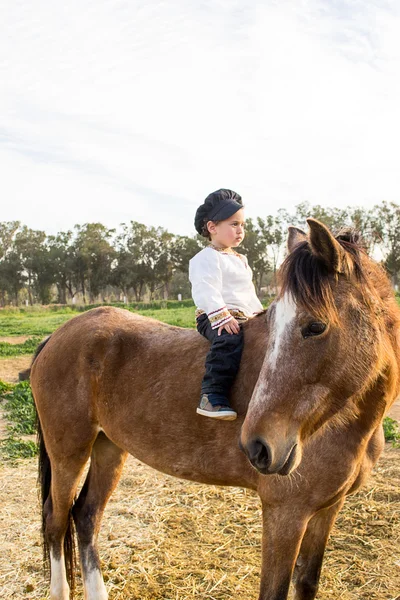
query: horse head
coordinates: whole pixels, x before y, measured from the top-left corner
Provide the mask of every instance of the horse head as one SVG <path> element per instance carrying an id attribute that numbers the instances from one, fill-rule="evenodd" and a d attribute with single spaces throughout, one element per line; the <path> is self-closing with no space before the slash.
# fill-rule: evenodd
<path id="1" fill-rule="evenodd" d="M 387 382 L 399 370 L 396 357 L 398 318 L 398 311 L 389 281 L 382 268 L 370 258 L 360 245 L 357 236 L 350 230 L 344 230 L 335 237 L 323 223 L 308 218 L 309 234 L 295 228 L 289 228 L 288 254 L 280 269 L 280 293 L 265 315 L 269 324 L 269 340 L 265 356 L 241 431 L 240 444 L 254 467 L 263 474 L 288 475 L 300 465 L 304 445 L 310 437 L 327 424 L 342 423 L 357 418 L 364 394 L 382 374 Z"/>

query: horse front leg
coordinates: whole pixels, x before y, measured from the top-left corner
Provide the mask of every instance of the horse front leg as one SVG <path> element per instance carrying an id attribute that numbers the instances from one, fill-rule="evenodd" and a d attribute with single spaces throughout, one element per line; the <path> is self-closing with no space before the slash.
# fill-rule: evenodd
<path id="1" fill-rule="evenodd" d="M 295 588 L 294 600 L 314 600 L 317 595 L 322 564 L 328 538 L 337 516 L 344 502 L 344 498 L 331 507 L 318 511 L 309 522 L 301 546 L 295 569 L 293 581 Z"/>
<path id="2" fill-rule="evenodd" d="M 262 551 L 262 564 L 259 600 L 287 600 L 290 584 L 296 561 L 307 525 L 308 517 L 303 511 L 298 511 L 292 506 L 269 506 L 263 502 L 262 510 L 263 520 Z"/>

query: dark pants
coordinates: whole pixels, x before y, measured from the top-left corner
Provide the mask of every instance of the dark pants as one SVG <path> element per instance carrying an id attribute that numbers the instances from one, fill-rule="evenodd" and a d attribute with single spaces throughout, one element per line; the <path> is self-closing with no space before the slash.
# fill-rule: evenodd
<path id="1" fill-rule="evenodd" d="M 212 329 L 211 324 L 208 318 L 207 314 L 203 313 L 197 318 L 196 322 L 199 333 L 211 341 L 211 347 L 206 358 L 206 370 L 202 381 L 201 392 L 206 394 L 213 393 L 222 394 L 227 398 L 239 368 L 243 349 L 243 332 L 241 326 L 239 334 L 230 334 L 224 329 L 218 337 L 218 329 Z"/>

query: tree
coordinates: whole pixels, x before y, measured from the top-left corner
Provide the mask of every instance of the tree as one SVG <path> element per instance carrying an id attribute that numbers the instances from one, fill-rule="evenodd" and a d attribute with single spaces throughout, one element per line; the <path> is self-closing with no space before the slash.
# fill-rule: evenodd
<path id="1" fill-rule="evenodd" d="M 7 254 L 7 252 L 11 250 L 14 242 L 15 233 L 16 233 L 20 226 L 20 221 L 12 221 L 10 222 L 0 222 L 0 260 L 4 258 Z"/>
<path id="2" fill-rule="evenodd" d="M 29 305 L 33 304 L 35 291 L 47 296 L 47 291 L 45 294 L 45 288 L 49 286 L 52 282 L 46 282 L 47 276 L 45 272 L 48 267 L 44 245 L 46 238 L 45 232 L 31 229 L 23 225 L 21 230 L 16 233 L 15 240 L 13 248 L 20 258 L 26 278 L 28 289 L 28 293 Z"/>
<path id="3" fill-rule="evenodd" d="M 34 290 L 41 304 L 49 304 L 51 301 L 51 288 L 54 282 L 54 262 L 47 246 L 43 245 L 37 249 L 32 257 L 31 264 L 31 269 L 35 275 Z"/>
<path id="4" fill-rule="evenodd" d="M 375 235 L 381 239 L 381 248 L 385 258 L 385 265 L 392 277 L 393 284 L 398 285 L 400 266 L 400 206 L 394 203 L 383 202 L 382 204 L 375 207 L 374 212 Z"/>
<path id="5" fill-rule="evenodd" d="M 111 281 L 121 289 L 128 298 L 130 288 L 134 292 L 136 301 L 141 301 L 146 283 L 147 274 L 147 270 L 142 250 L 144 246 L 147 233 L 147 227 L 143 224 L 131 220 L 130 225 L 122 224 L 123 231 L 116 239 L 117 248 L 116 259 L 113 267 Z"/>
<path id="6" fill-rule="evenodd" d="M 110 279 L 112 264 L 116 254 L 111 242 L 115 230 L 107 228 L 99 223 L 88 223 L 82 226 L 75 225 L 76 239 L 73 246 L 74 252 L 73 266 L 76 278 L 80 283 L 84 301 L 86 304 L 86 293 L 89 289 L 91 303 L 92 303 L 108 283 Z"/>
<path id="7" fill-rule="evenodd" d="M 363 245 L 369 253 L 372 253 L 376 246 L 380 246 L 383 240 L 379 214 L 377 214 L 377 206 L 370 210 L 359 207 L 348 207 L 349 220 L 352 227 L 361 234 Z"/>
<path id="8" fill-rule="evenodd" d="M 267 216 L 265 220 L 258 218 L 257 221 L 260 232 L 265 244 L 272 269 L 272 279 L 275 290 L 277 293 L 277 267 L 283 255 L 286 241 L 286 227 L 280 215 L 276 216 Z"/>
<path id="9" fill-rule="evenodd" d="M 281 220 L 288 225 L 286 226 L 293 225 L 302 229 L 307 229 L 306 219 L 310 217 L 319 220 L 332 230 L 339 230 L 344 226 L 349 224 L 349 212 L 347 207 L 343 209 L 335 207 L 324 207 L 320 205 L 311 205 L 307 202 L 304 202 L 297 205 L 294 212 L 292 213 L 284 209 L 279 212 Z"/>
<path id="10" fill-rule="evenodd" d="M 129 251 L 124 248 L 120 248 L 117 252 L 110 279 L 110 283 L 123 291 L 124 295 L 128 298 L 132 289 L 137 302 L 141 301 L 145 283 L 145 275 L 143 265 L 135 265 L 132 261 L 132 256 Z"/>
<path id="11" fill-rule="evenodd" d="M 172 278 L 177 270 L 187 272 L 189 259 L 202 248 L 197 239 L 174 235 L 161 227 L 148 227 L 143 224 L 132 221 L 129 226 L 123 224 L 123 232 L 117 238 L 117 255 L 112 277 L 113 283 L 123 289 L 125 295 L 128 295 L 128 290 L 133 289 L 137 301 L 140 301 L 146 285 L 150 293 L 150 299 L 154 298 L 156 292 L 162 289 L 165 298 L 169 297 Z"/>
<path id="12" fill-rule="evenodd" d="M 60 232 L 55 236 L 49 236 L 47 242 L 49 254 L 49 259 L 52 264 L 53 278 L 56 285 L 58 294 L 58 302 L 65 304 L 67 301 L 67 291 L 73 299 L 78 289 L 78 283 L 75 272 L 75 256 L 73 244 L 73 235 L 71 231 Z"/>
<path id="13" fill-rule="evenodd" d="M 19 221 L 12 221 L 10 222 L 0 222 L 0 301 L 2 306 L 6 306 L 7 298 L 13 298 L 18 305 L 18 296 L 19 290 L 24 286 L 24 279 L 22 275 L 22 267 L 21 262 L 17 256 L 13 254 L 13 247 L 16 233 L 20 226 Z"/>
<path id="14" fill-rule="evenodd" d="M 172 247 L 173 258 L 176 268 L 183 273 L 188 273 L 190 259 L 205 247 L 210 241 L 199 235 L 194 236 L 196 237 L 180 236 L 175 236 L 173 242 L 173 249 Z"/>
<path id="15" fill-rule="evenodd" d="M 26 279 L 23 272 L 23 266 L 19 253 L 10 250 L 0 262 L 0 286 L 1 302 L 3 306 L 6 304 L 6 293 L 8 297 L 8 300 L 13 299 L 16 305 L 18 305 L 18 296 L 25 283 Z"/>
<path id="16" fill-rule="evenodd" d="M 149 288 L 150 294 L 150 300 L 153 300 L 156 289 L 159 284 L 163 285 L 165 290 L 165 297 L 168 298 L 168 286 L 174 272 L 175 267 L 173 249 L 172 250 L 174 236 L 170 233 L 161 227 L 148 227 L 143 241 L 142 252 L 142 263 L 145 267 L 146 282 Z"/>
<path id="17" fill-rule="evenodd" d="M 81 291 L 85 303 L 89 293 L 92 303 L 101 294 L 111 296 L 123 292 L 126 297 L 133 296 L 136 301 L 141 301 L 145 292 L 149 292 L 152 299 L 179 293 L 190 294 L 188 275 L 189 260 L 203 248 L 209 244 L 209 240 L 199 235 L 192 237 L 176 235 L 160 227 L 149 226 L 133 221 L 127 225 L 123 224 L 121 232 L 115 237 L 115 231 L 97 223 L 78 224 L 73 231 L 60 232 L 54 236 L 46 236 L 45 232 L 30 229 L 16 221 L 0 222 L 0 303 L 4 305 L 11 300 L 19 302 L 21 289 L 26 289 L 30 304 L 39 301 L 43 303 L 50 303 L 56 288 L 58 301 L 64 303 Z M 256 290 L 259 294 L 263 285 L 276 286 L 276 273 L 285 252 L 288 225 L 293 224 L 307 231 L 306 219 L 311 216 L 320 220 L 335 231 L 351 226 L 361 233 L 368 250 L 381 249 L 385 263 L 395 285 L 399 284 L 400 262 L 400 205 L 384 202 L 370 210 L 359 207 L 336 208 L 313 205 L 305 202 L 296 206 L 292 212 L 280 208 L 276 216 L 246 220 L 246 236 L 238 251 L 246 253 L 252 270 Z"/>
<path id="18" fill-rule="evenodd" d="M 245 228 L 246 234 L 241 246 L 238 250 L 240 252 L 242 248 L 244 254 L 246 254 L 249 264 L 249 265 L 253 272 L 253 277 L 257 293 L 259 294 L 262 284 L 263 277 L 269 268 L 269 261 L 267 249 L 267 242 L 260 229 L 259 222 L 256 226 L 252 219 L 248 218 L 245 223 Z"/>

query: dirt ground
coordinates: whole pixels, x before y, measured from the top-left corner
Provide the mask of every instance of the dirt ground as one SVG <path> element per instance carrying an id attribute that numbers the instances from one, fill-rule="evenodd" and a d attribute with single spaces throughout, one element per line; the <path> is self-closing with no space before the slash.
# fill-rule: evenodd
<path id="1" fill-rule="evenodd" d="M 185 482 L 160 474 L 130 457 L 119 485 L 107 507 L 99 540 L 104 575 L 111 600 L 187 600 L 196 598 L 214 600 L 249 600 L 257 598 L 260 573 L 260 552 L 261 518 L 259 500 L 254 493 L 238 488 L 221 488 Z M 320 600 L 400 600 L 400 451 L 388 446 L 368 485 L 358 494 L 348 499 L 335 527 L 328 546 L 321 579 Z M 0 548 L 0 596 L 3 600 L 28 598 L 34 600 L 48 598 L 48 585 L 42 570 L 40 539 L 40 516 L 36 484 L 36 459 L 21 461 L 17 467 L 3 465 L 0 469 Z M 77 580 L 77 599 L 82 600 L 81 581 Z"/>
<path id="2" fill-rule="evenodd" d="M 388 413 L 389 414 L 387 415 L 396 420 L 400 423 L 400 399 L 397 399 L 397 400 L 393 406 L 391 408 Z"/>
<path id="3" fill-rule="evenodd" d="M 18 382 L 18 373 L 28 368 L 31 364 L 32 356 L 28 355 L 29 356 L 21 356 L 9 358 L 4 358 L 0 359 L 0 380 L 6 382 L 10 383 L 14 383 Z"/>
<path id="4" fill-rule="evenodd" d="M 19 336 L 1 337 L 0 335 L 0 342 L 4 342 L 12 344 L 21 344 L 28 340 L 30 336 Z"/>
<path id="5" fill-rule="evenodd" d="M 99 539 L 103 573 L 111 600 L 187 600 L 196 598 L 208 600 L 249 600 L 257 598 L 260 574 L 261 511 L 257 494 L 240 488 L 222 488 L 186 482 L 158 473 L 129 456 L 120 484 L 107 506 Z M 400 450 L 387 446 L 368 484 L 358 494 L 347 499 L 330 539 L 323 568 L 318 600 L 400 600 Z M 6 600 L 43 600 L 48 597 L 48 584 L 42 569 L 40 538 L 40 512 L 36 481 L 36 459 L 20 460 L 15 467 L 7 463 L 0 465 L 0 598 Z M 18 371 L 28 367 L 30 357 L 0 360 L 0 378 L 16 381 Z M 78 575 L 76 600 L 83 599 L 81 583 Z"/>

